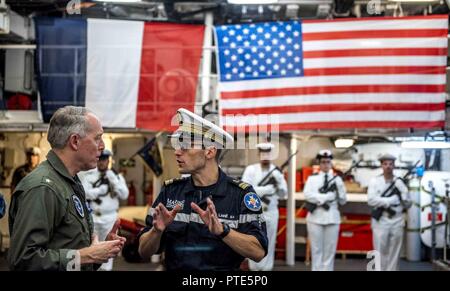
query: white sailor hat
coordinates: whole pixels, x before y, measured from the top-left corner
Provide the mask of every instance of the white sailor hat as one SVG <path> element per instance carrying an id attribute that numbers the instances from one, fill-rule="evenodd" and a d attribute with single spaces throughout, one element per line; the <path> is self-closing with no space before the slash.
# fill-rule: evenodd
<path id="1" fill-rule="evenodd" d="M 174 134 L 170 135 L 169 137 L 178 139 L 178 141 L 182 141 L 186 138 L 197 141 L 201 141 L 203 146 L 211 145 L 212 144 L 219 148 L 224 148 L 228 145 L 232 145 L 235 139 L 227 132 L 220 127 L 205 119 L 195 114 L 184 108 L 177 109 L 177 118 L 179 123 L 179 127 Z"/>
<path id="2" fill-rule="evenodd" d="M 318 154 L 316 155 L 316 159 L 320 160 L 322 158 L 326 158 L 333 159 L 333 156 L 331 151 L 327 149 L 322 149 L 324 150 L 320 150 Z"/>
<path id="3" fill-rule="evenodd" d="M 395 161 L 396 159 L 396 157 L 390 154 L 386 153 L 384 154 L 383 154 L 379 157 L 379 161 L 382 162 L 386 160 L 388 160 Z"/>
<path id="4" fill-rule="evenodd" d="M 31 155 L 39 155 L 41 154 L 41 150 L 37 147 L 30 147 L 26 149 L 25 152 L 26 154 Z"/>
<path id="5" fill-rule="evenodd" d="M 256 145 L 257 149 L 259 149 L 261 151 L 270 151 L 275 147 L 274 144 L 268 142 L 266 143 L 260 143 Z"/>

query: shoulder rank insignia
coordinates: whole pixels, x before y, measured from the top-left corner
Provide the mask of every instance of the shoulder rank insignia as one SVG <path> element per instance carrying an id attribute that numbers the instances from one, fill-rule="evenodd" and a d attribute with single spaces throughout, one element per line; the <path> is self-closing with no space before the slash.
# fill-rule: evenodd
<path id="1" fill-rule="evenodd" d="M 234 184 L 244 190 L 245 190 L 251 186 L 250 184 L 243 182 L 239 180 L 233 180 L 235 179 L 231 180 L 233 184 Z"/>
<path id="2" fill-rule="evenodd" d="M 47 177 L 43 177 L 42 182 L 43 183 L 50 185 L 54 184 L 53 183 L 53 181 Z"/>
<path id="3" fill-rule="evenodd" d="M 186 180 L 187 179 L 189 178 L 187 177 L 180 177 L 182 178 L 177 178 L 166 180 L 164 183 L 165 186 L 167 186 L 174 183 Z"/>
<path id="4" fill-rule="evenodd" d="M 164 183 L 165 186 L 172 184 L 174 179 L 169 179 L 171 180 L 166 180 Z"/>

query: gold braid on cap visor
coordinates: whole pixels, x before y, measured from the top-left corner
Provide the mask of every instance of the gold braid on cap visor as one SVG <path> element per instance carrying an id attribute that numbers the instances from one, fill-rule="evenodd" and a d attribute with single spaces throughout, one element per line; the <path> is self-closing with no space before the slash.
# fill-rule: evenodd
<path id="1" fill-rule="evenodd" d="M 180 133 L 185 133 L 190 134 L 195 140 L 195 137 L 203 137 L 203 139 L 209 140 L 216 143 L 222 145 L 220 146 L 224 146 L 224 144 L 223 137 L 216 133 L 212 130 L 208 130 L 209 128 L 198 125 L 194 123 L 194 124 L 190 123 L 192 124 L 181 123 L 179 129 Z"/>

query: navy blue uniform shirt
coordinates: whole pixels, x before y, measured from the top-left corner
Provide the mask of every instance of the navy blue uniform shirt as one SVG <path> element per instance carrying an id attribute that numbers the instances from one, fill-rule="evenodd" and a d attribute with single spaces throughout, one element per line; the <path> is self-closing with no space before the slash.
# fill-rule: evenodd
<path id="1" fill-rule="evenodd" d="M 209 232 L 208 228 L 203 222 L 200 217 L 191 207 L 191 202 L 197 203 L 202 209 L 206 209 L 206 200 L 209 196 L 214 203 L 219 220 L 229 225 L 233 229 L 241 233 L 255 236 L 267 254 L 267 242 L 266 225 L 262 218 L 261 201 L 251 186 L 238 180 L 234 180 L 219 169 L 219 178 L 217 184 L 206 187 L 196 187 L 190 177 L 166 181 L 160 193 L 146 218 L 146 227 L 140 235 L 152 229 L 153 218 L 150 214 L 160 202 L 169 210 L 173 209 L 177 203 L 183 207 L 176 216 L 174 220 L 165 230 L 162 236 L 159 252 L 165 251 L 165 265 L 167 270 L 238 270 L 240 265 L 244 258 L 234 251 L 217 236 Z"/>

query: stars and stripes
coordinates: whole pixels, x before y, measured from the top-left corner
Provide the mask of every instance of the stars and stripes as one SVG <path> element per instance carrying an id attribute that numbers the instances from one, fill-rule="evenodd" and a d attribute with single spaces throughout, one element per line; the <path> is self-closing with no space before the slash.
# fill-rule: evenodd
<path id="1" fill-rule="evenodd" d="M 270 116 L 276 114 L 276 121 L 280 130 L 292 130 L 330 128 L 426 128 L 444 127 L 448 21 L 448 15 L 434 15 L 425 17 L 379 18 L 299 21 L 217 26 L 216 31 L 218 49 L 220 107 L 223 124 L 228 130 L 238 127 L 260 125 L 271 121 Z"/>

